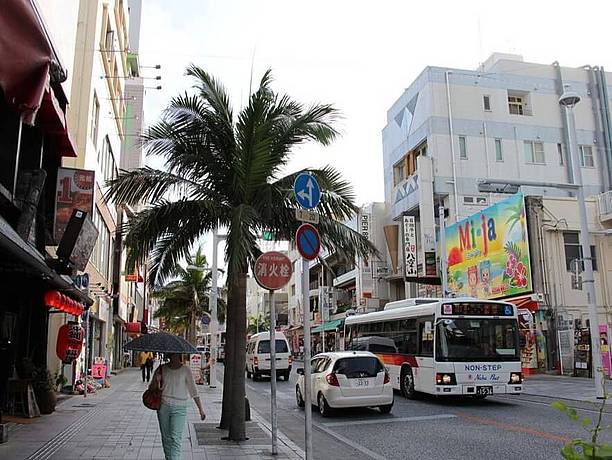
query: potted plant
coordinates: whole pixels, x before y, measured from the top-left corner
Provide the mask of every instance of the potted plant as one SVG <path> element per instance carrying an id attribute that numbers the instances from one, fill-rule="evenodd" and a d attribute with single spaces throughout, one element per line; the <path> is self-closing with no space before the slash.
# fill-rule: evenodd
<path id="1" fill-rule="evenodd" d="M 54 374 L 54 376 L 55 390 L 58 392 L 62 392 L 64 388 L 64 386 L 68 383 L 68 379 L 60 372 L 59 371 Z"/>
<path id="2" fill-rule="evenodd" d="M 45 365 L 40 367 L 36 368 L 33 375 L 32 384 L 36 398 L 41 414 L 50 414 L 54 412 L 57 400 L 56 394 L 54 388 L 54 383 L 50 373 Z"/>

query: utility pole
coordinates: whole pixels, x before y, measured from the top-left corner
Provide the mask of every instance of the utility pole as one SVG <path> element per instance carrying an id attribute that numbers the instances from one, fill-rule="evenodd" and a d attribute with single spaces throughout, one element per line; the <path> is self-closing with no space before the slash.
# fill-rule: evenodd
<path id="1" fill-rule="evenodd" d="M 448 272 L 446 252 L 445 222 L 445 207 L 441 204 L 438 209 L 439 216 L 440 254 L 440 265 L 442 288 L 442 297 L 446 297 L 449 295 L 448 290 Z"/>
<path id="2" fill-rule="evenodd" d="M 577 186 L 576 191 L 580 223 L 580 239 L 582 250 L 582 260 L 584 268 L 584 278 L 582 283 L 586 285 L 587 304 L 589 311 L 590 336 L 592 360 L 592 371 L 595 382 L 596 395 L 598 399 L 604 399 L 603 376 L 599 372 L 603 372 L 599 336 L 599 326 L 592 260 L 590 245 L 590 236 L 588 228 L 587 215 L 580 163 L 577 150 L 575 119 L 573 109 L 580 101 L 579 95 L 570 91 L 565 91 L 558 101 L 564 108 L 564 114 L 566 118 L 568 127 L 568 137 L 569 143 L 568 147 L 571 159 L 574 182 Z"/>
<path id="3" fill-rule="evenodd" d="M 309 271 L 309 261 L 302 257 L 302 302 L 304 310 L 304 317 L 303 321 L 304 333 L 304 381 L 305 421 L 305 448 L 306 460 L 313 460 L 312 439 L 312 424 L 311 383 L 311 365 L 310 361 L 311 355 L 311 341 L 310 318 L 310 310 L 309 287 L 310 282 Z"/>
<path id="4" fill-rule="evenodd" d="M 209 385 L 211 389 L 217 387 L 216 378 L 216 373 L 215 368 L 219 353 L 218 352 L 218 290 L 217 286 L 218 276 L 218 243 L 226 238 L 226 235 L 218 235 L 218 231 L 216 227 L 213 230 L 213 257 L 212 264 L 211 287 L 209 296 L 211 312 L 211 337 L 210 342 L 211 362 L 209 371 L 210 373 Z"/>

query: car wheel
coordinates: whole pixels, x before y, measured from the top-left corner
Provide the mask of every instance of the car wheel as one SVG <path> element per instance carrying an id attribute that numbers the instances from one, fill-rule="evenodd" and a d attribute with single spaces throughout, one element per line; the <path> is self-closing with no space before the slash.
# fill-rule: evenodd
<path id="1" fill-rule="evenodd" d="M 382 414 L 388 414 L 391 412 L 393 405 L 394 404 L 387 404 L 389 405 L 385 405 L 379 406 L 379 409 Z"/>
<path id="2" fill-rule="evenodd" d="M 305 402 L 302 396 L 301 391 L 298 384 L 297 386 L 296 384 L 296 402 L 298 406 L 298 407 L 302 408 L 305 407 Z"/>
<path id="3" fill-rule="evenodd" d="M 411 368 L 403 368 L 401 375 L 401 381 L 400 385 L 402 394 L 409 399 L 416 399 L 417 394 L 414 388 L 414 379 L 413 374 Z"/>
<path id="4" fill-rule="evenodd" d="M 318 397 L 318 406 L 319 412 L 322 417 L 328 417 L 331 415 L 332 411 L 331 407 L 328 404 L 323 394 L 321 392 Z"/>

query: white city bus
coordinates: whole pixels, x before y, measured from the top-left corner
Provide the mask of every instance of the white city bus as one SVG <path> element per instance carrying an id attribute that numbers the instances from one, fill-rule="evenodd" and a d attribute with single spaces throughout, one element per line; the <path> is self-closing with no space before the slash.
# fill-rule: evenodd
<path id="1" fill-rule="evenodd" d="M 347 317 L 345 321 L 345 350 L 368 350 L 378 355 L 387 367 L 394 387 L 411 399 L 419 392 L 437 395 L 466 395 L 482 398 L 492 394 L 520 394 L 523 390 L 521 367 L 517 311 L 511 303 L 470 298 L 450 298 L 446 299 L 409 299 L 388 303 L 382 311 Z"/>

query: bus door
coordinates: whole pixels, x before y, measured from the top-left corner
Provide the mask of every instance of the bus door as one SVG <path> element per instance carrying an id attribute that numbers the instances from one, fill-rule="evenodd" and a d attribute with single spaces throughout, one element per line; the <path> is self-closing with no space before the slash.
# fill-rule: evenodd
<path id="1" fill-rule="evenodd" d="M 431 392 L 435 382 L 434 351 L 434 340 L 433 317 L 420 318 L 417 323 L 418 331 L 418 350 L 416 359 L 418 366 L 413 372 L 415 383 L 415 390 Z"/>

